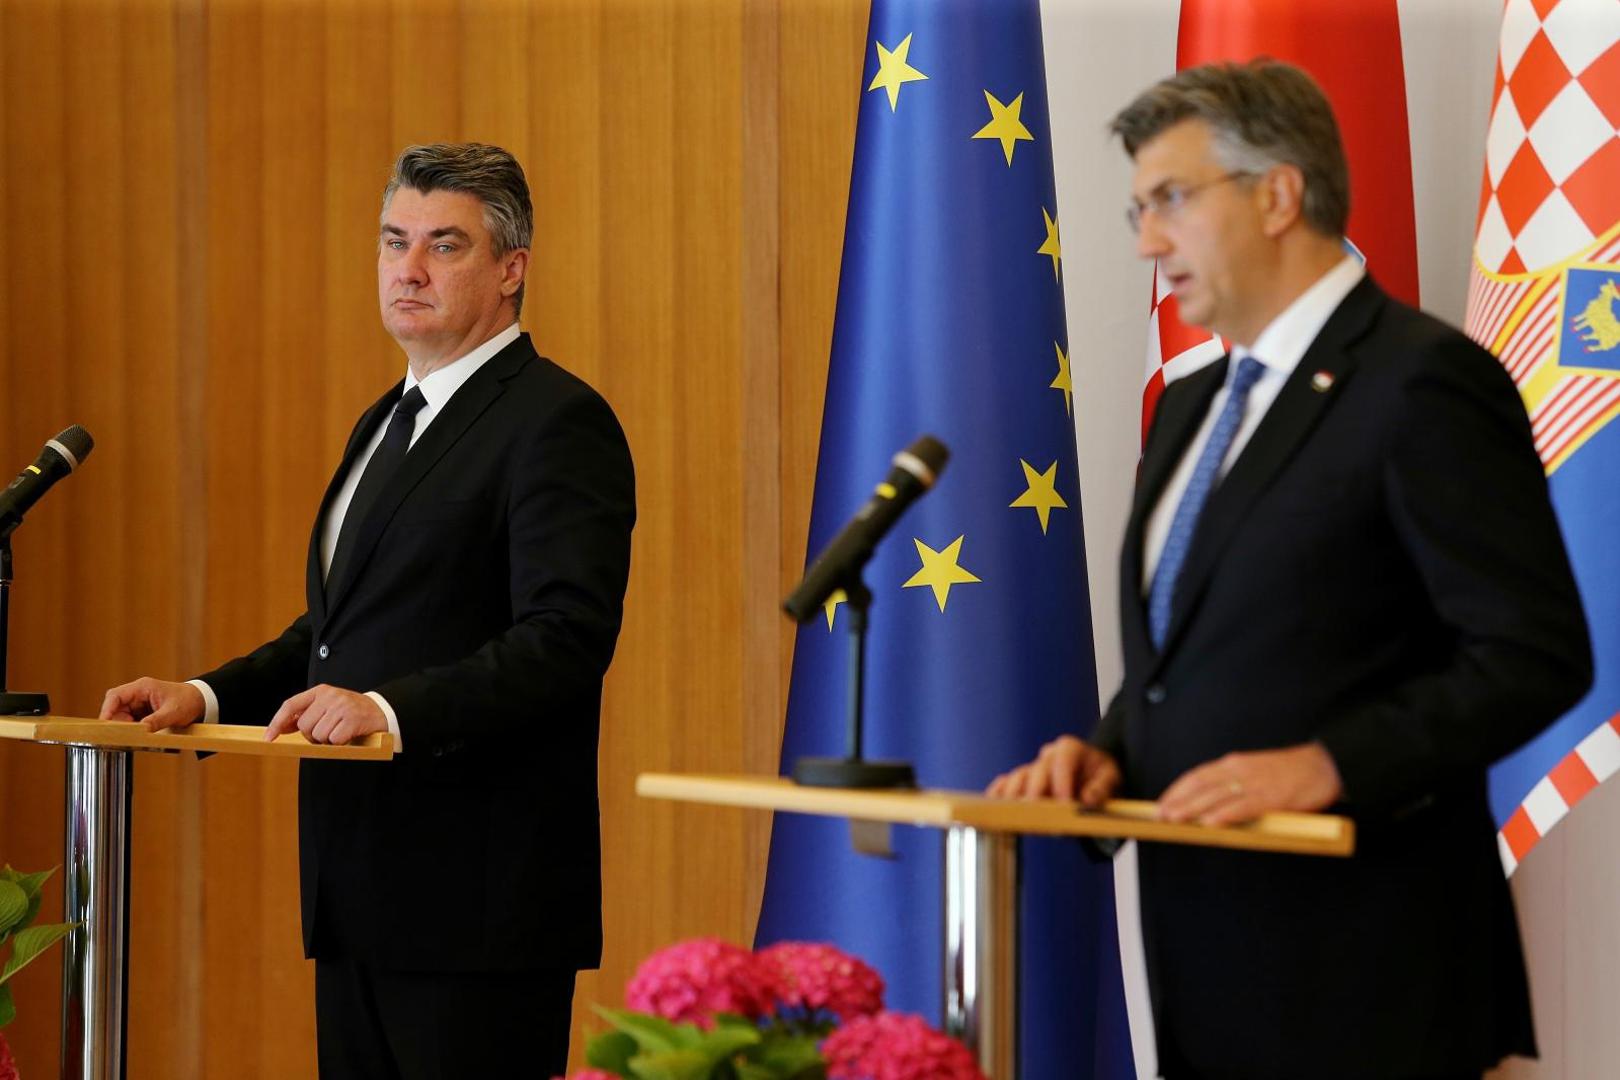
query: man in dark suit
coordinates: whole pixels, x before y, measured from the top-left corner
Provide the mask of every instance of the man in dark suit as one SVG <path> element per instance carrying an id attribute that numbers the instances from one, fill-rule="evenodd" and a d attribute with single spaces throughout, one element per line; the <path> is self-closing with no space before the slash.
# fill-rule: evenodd
<path id="1" fill-rule="evenodd" d="M 315 520 L 308 556 L 307 609 L 276 639 L 188 684 L 141 679 L 108 691 L 101 715 L 161 728 L 208 720 L 267 725 L 269 739 L 297 729 L 314 742 L 342 743 L 375 732 L 393 732 L 397 754 L 387 764 L 305 762 L 299 776 L 300 861 L 305 949 L 316 961 L 319 1060 L 323 1078 L 551 1076 L 565 1067 L 574 972 L 598 964 L 601 940 L 596 754 L 601 688 L 620 626 L 634 512 L 632 466 L 624 436 L 608 405 L 589 386 L 538 355 L 517 325 L 532 232 L 532 210 L 521 166 L 500 148 L 472 144 L 408 147 L 385 191 L 377 259 L 382 321 L 408 357 L 408 375 L 363 413 Z"/>
<path id="2" fill-rule="evenodd" d="M 1145 92 L 1112 123 L 1134 161 L 1132 221 L 1143 257 L 1158 259 L 1186 318 L 1229 339 L 1230 357 L 1172 384 L 1161 399 L 1144 451 L 1121 559 L 1124 681 L 1089 743 L 1067 736 L 991 785 L 996 795 L 1075 797 L 1090 807 L 1117 793 L 1157 799 L 1165 819 L 1232 824 L 1275 810 L 1336 810 L 1358 819 L 1358 851 L 1347 861 L 1144 844 L 1139 854 L 1143 930 L 1161 1067 L 1168 1078 L 1473 1078 L 1508 1053 L 1534 1053 L 1527 985 L 1511 898 L 1502 874 L 1486 794 L 1486 768 L 1568 708 L 1590 684 L 1591 661 L 1584 619 L 1520 398 L 1494 358 L 1452 329 L 1387 297 L 1345 250 L 1349 179 L 1332 112 L 1317 86 L 1295 67 L 1262 61 L 1189 69 Z"/>

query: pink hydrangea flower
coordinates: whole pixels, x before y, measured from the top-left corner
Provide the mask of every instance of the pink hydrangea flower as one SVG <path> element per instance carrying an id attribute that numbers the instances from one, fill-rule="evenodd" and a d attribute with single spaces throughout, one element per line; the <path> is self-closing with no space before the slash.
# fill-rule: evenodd
<path id="1" fill-rule="evenodd" d="M 0 1080 L 19 1080 L 19 1071 L 9 1045 L 4 1036 L 0 1033 Z"/>
<path id="2" fill-rule="evenodd" d="M 826 1062 L 828 1080 L 986 1080 L 969 1051 L 963 1045 L 934 1030 L 917 1015 L 883 1012 L 849 1021 L 822 1042 L 821 1053 Z"/>
<path id="3" fill-rule="evenodd" d="M 566 1080 L 623 1080 L 618 1075 L 590 1067 L 570 1073 Z M 555 1077 L 551 1080 L 565 1080 L 561 1077 Z"/>
<path id="4" fill-rule="evenodd" d="M 831 1013 L 844 1022 L 877 1012 L 883 1008 L 885 986 L 881 976 L 863 961 L 827 944 L 795 942 L 784 942 L 764 948 L 756 954 L 763 972 L 770 981 L 773 995 L 779 1006 Z"/>
<path id="5" fill-rule="evenodd" d="M 770 1013 L 772 1000 L 770 986 L 751 952 L 717 938 L 701 938 L 675 944 L 650 955 L 640 966 L 626 987 L 626 1004 L 630 1009 L 654 1014 L 672 1022 L 692 1022 L 709 1029 L 714 1013 L 729 1013 L 756 1020 Z"/>

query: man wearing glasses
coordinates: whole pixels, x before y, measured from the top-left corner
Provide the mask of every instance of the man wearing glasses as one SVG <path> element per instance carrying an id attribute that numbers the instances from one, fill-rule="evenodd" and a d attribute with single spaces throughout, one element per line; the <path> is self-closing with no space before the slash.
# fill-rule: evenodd
<path id="1" fill-rule="evenodd" d="M 1358 851 L 1345 861 L 1145 844 L 1140 853 L 1142 920 L 1161 1065 L 1166 1077 L 1475 1079 L 1505 1055 L 1535 1053 L 1526 980 L 1510 893 L 1502 876 L 1486 794 L 1486 768 L 1565 711 L 1589 686 L 1592 668 L 1585 623 L 1521 400 L 1496 360 L 1456 331 L 1387 297 L 1345 248 L 1350 181 L 1329 103 L 1307 74 L 1281 63 L 1190 68 L 1142 93 L 1111 124 L 1134 161 L 1132 223 L 1141 257 L 1157 259 L 1186 319 L 1228 339 L 1230 356 L 1167 387 L 1148 436 L 1122 552 L 1123 683 L 1089 743 L 1066 736 L 991 785 L 994 795 L 1075 798 L 1092 807 L 1117 794 L 1157 799 L 1164 819 L 1226 825 L 1276 810 L 1336 810 L 1358 819 Z"/>

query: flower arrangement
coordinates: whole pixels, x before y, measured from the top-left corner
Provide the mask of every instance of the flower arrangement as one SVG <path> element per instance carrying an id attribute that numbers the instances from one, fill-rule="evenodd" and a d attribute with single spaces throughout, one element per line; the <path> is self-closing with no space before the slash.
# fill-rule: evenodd
<path id="1" fill-rule="evenodd" d="M 43 885 L 55 870 L 24 874 L 6 865 L 0 869 L 0 946 L 10 942 L 10 955 L 0 969 L 0 1028 L 16 1018 L 16 1010 L 9 981 L 17 972 L 74 929 L 73 923 L 32 925 L 41 907 Z M 17 1080 L 18 1070 L 7 1041 L 0 1034 L 0 1080 Z"/>
<path id="2" fill-rule="evenodd" d="M 626 986 L 626 1010 L 596 1007 L 613 1029 L 592 1039 L 587 1050 L 588 1068 L 572 1073 L 570 1080 L 986 1080 L 968 1050 L 915 1016 L 884 1011 L 884 983 L 876 971 L 857 958 L 826 944 L 785 942 L 754 952 L 718 939 L 700 938 L 671 945 L 647 957 Z"/>

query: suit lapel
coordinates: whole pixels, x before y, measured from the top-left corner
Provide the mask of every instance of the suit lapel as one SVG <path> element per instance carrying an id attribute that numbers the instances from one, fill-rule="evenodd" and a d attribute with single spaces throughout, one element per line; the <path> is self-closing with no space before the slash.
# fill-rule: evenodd
<path id="1" fill-rule="evenodd" d="M 1225 477 L 1214 490 L 1205 506 L 1176 586 L 1170 625 L 1163 652 L 1170 653 L 1208 584 L 1224 550 L 1254 504 L 1293 457 L 1327 408 L 1338 398 L 1356 365 L 1348 347 L 1367 330 L 1384 294 L 1365 276 L 1334 312 L 1298 364 Z M 1324 373 L 1331 379 L 1327 390 L 1316 387 L 1318 373 Z"/>
<path id="2" fill-rule="evenodd" d="M 341 581 L 328 582 L 326 610 L 329 614 L 336 611 L 363 570 L 382 535 L 401 504 L 437 462 L 459 440 L 502 391 L 502 383 L 535 355 L 527 335 L 523 335 L 485 364 L 458 389 L 410 449 L 398 470 L 377 496 L 354 538 L 354 548 L 348 557 Z"/>
<path id="3" fill-rule="evenodd" d="M 365 411 L 351 433 L 342 458 L 323 496 L 311 535 L 306 568 L 306 600 L 316 627 L 324 624 L 326 611 L 326 593 L 321 564 L 321 544 L 332 503 L 354 466 L 356 458 L 369 441 L 382 419 L 398 399 L 403 385 L 402 380 L 395 384 Z"/>

